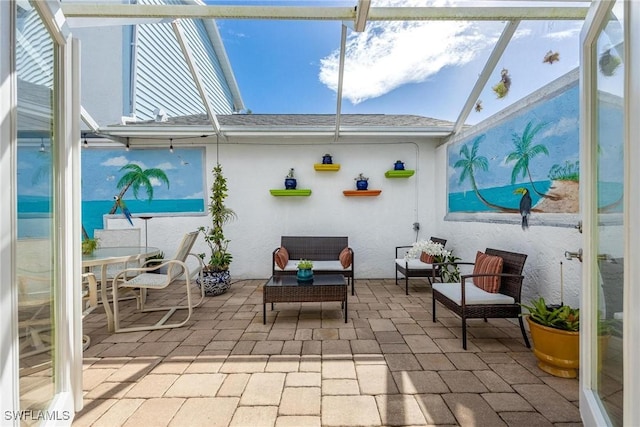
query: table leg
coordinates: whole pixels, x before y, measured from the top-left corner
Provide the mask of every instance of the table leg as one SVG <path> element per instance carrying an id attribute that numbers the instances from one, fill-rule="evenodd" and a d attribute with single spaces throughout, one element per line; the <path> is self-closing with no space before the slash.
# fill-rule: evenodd
<path id="1" fill-rule="evenodd" d="M 101 267 L 101 275 L 100 288 L 102 304 L 104 308 L 107 319 L 108 332 L 114 332 L 115 326 L 114 328 L 113 316 L 111 308 L 108 300 L 107 291 L 107 265 L 104 263 Z"/>
<path id="2" fill-rule="evenodd" d="M 345 323 L 347 323 L 348 317 L 348 297 L 345 297 L 344 304 L 344 313 Z"/>
<path id="3" fill-rule="evenodd" d="M 266 302 L 263 302 L 263 324 L 266 324 Z"/>

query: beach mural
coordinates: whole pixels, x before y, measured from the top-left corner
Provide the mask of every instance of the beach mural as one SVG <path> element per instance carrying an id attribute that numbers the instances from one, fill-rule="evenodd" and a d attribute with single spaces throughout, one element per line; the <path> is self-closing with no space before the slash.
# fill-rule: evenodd
<path id="1" fill-rule="evenodd" d="M 171 153 L 166 149 L 145 149 L 125 151 L 121 148 L 115 149 L 82 149 L 82 220 L 83 226 L 88 235 L 92 236 L 94 228 L 103 228 L 103 214 L 124 214 L 128 211 L 133 217 L 156 213 L 205 213 L 204 190 L 205 186 L 203 169 L 204 157 L 204 148 L 182 148 Z"/>
<path id="2" fill-rule="evenodd" d="M 519 213 L 521 199 L 530 197 L 531 213 L 579 213 L 579 121 L 578 87 L 576 82 L 557 94 L 485 130 L 448 147 L 448 205 L 449 212 L 500 212 Z"/>
<path id="3" fill-rule="evenodd" d="M 82 169 L 81 173 L 82 187 L 82 223 L 84 231 L 91 238 L 94 229 L 103 228 L 103 214 L 123 214 L 125 209 L 134 217 L 157 213 L 205 213 L 205 199 L 204 148 L 181 148 L 172 153 L 165 149 L 145 149 L 125 151 L 121 148 L 88 148 L 82 150 Z M 51 193 L 50 182 L 51 166 L 49 141 L 44 149 L 36 144 L 18 147 L 18 238 L 50 238 L 50 209 Z"/>

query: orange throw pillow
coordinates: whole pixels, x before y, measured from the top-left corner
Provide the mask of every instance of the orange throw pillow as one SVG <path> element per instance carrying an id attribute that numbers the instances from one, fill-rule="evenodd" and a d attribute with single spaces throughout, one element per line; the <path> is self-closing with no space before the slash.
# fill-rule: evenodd
<path id="1" fill-rule="evenodd" d="M 502 273 L 503 267 L 503 259 L 498 256 L 487 255 L 479 251 L 477 253 L 473 274 L 498 274 Z M 493 293 L 498 293 L 500 286 L 500 276 L 487 276 L 485 277 L 473 277 L 474 285 L 488 292 Z"/>
<path id="2" fill-rule="evenodd" d="M 339 259 L 343 268 L 347 268 L 351 266 L 352 262 L 352 257 L 351 252 L 348 247 L 345 247 L 341 252 L 339 255 Z"/>
<path id="3" fill-rule="evenodd" d="M 432 255 L 427 254 L 426 252 L 422 252 L 420 256 L 420 261 L 421 261 L 428 264 L 433 264 L 434 262 L 434 256 Z"/>
<path id="4" fill-rule="evenodd" d="M 278 251 L 275 254 L 275 261 L 276 263 L 280 269 L 284 270 L 289 260 L 289 254 L 285 247 L 280 247 Z"/>

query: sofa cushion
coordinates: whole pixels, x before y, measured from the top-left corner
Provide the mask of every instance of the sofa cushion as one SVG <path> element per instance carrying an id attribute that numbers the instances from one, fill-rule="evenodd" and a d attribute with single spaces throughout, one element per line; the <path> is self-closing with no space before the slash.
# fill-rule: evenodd
<path id="1" fill-rule="evenodd" d="M 276 250 L 275 256 L 275 260 L 276 264 L 279 268 L 284 270 L 287 265 L 289 261 L 289 254 L 287 250 L 284 246 L 281 246 L 277 252 Z"/>
<path id="2" fill-rule="evenodd" d="M 313 270 L 318 272 L 323 271 L 333 271 L 340 272 L 346 270 L 342 266 L 339 260 L 333 261 L 313 261 Z M 283 271 L 297 271 L 297 265 L 301 260 L 289 260 Z"/>
<path id="3" fill-rule="evenodd" d="M 465 282 L 465 303 L 468 305 L 491 304 L 514 304 L 515 302 L 514 298 L 509 296 L 498 293 L 492 293 L 485 291 L 474 284 L 469 282 Z M 438 283 L 433 283 L 433 289 L 437 291 L 458 305 L 462 305 L 461 296 L 461 283 Z"/>
<path id="4" fill-rule="evenodd" d="M 503 260 L 501 257 L 497 256 L 488 255 L 479 251 L 477 253 L 474 267 L 473 274 L 498 274 L 502 273 L 503 265 Z M 473 277 L 473 284 L 487 292 L 494 293 L 498 292 L 500 287 L 500 276 L 489 276 L 485 277 Z"/>
<path id="5" fill-rule="evenodd" d="M 345 268 L 345 269 L 350 267 L 352 263 L 352 256 L 351 252 L 348 247 L 346 247 L 340 252 L 339 256 L 339 260 L 343 268 Z"/>
<path id="6" fill-rule="evenodd" d="M 418 259 L 411 259 L 405 260 L 404 258 L 400 258 L 395 260 L 396 264 L 402 268 L 406 268 L 410 270 L 430 270 L 433 268 L 432 264 L 428 264 L 423 262 Z"/>

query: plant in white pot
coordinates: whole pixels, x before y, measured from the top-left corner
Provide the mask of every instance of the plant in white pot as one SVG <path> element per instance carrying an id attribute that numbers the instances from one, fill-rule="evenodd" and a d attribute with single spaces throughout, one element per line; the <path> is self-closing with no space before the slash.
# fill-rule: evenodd
<path id="1" fill-rule="evenodd" d="M 202 284 L 198 278 L 197 282 L 200 286 L 204 286 L 206 296 L 214 296 L 219 295 L 227 291 L 231 283 L 229 267 L 232 260 L 232 256 L 228 249 L 229 240 L 224 237 L 224 225 L 236 218 L 236 213 L 225 205 L 228 189 L 226 179 L 223 174 L 221 165 L 218 163 L 213 170 L 214 180 L 212 185 L 208 209 L 211 216 L 212 226 L 198 228 L 210 250 L 208 261 L 205 253 L 199 254 L 205 263 L 203 274 Z"/>

